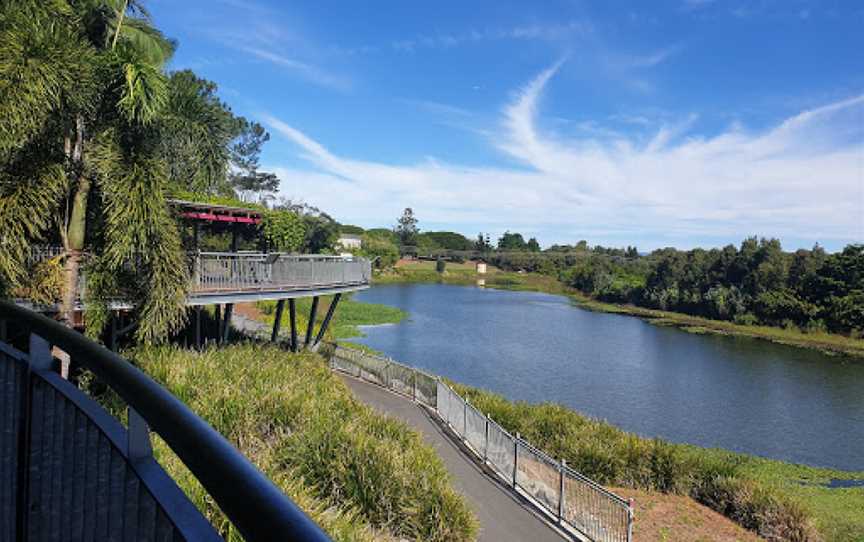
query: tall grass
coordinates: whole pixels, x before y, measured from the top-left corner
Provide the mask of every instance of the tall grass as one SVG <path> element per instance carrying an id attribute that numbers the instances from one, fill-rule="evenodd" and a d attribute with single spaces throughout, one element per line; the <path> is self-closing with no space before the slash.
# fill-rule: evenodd
<path id="1" fill-rule="evenodd" d="M 346 387 L 329 370 L 321 358 L 311 353 L 291 354 L 270 346 L 238 345 L 198 353 L 171 347 L 140 348 L 129 353 L 135 362 L 223 434 L 318 521 L 335 539 L 345 541 L 388 540 L 471 541 L 476 533 L 476 521 L 462 498 L 451 488 L 449 476 L 436 453 L 403 423 L 379 415 L 355 400 Z M 167 447 L 157 441 L 157 458 L 228 539 L 240 540 L 221 513 Z"/>
<path id="2" fill-rule="evenodd" d="M 557 458 L 563 458 L 575 469 L 605 485 L 628 487 L 688 495 L 771 541 L 802 541 L 861 542 L 864 538 L 864 492 L 861 488 L 847 489 L 830 489 L 822 485 L 832 478 L 864 479 L 864 472 L 844 472 L 789 464 L 721 450 L 669 443 L 658 439 L 647 439 L 623 431 L 605 422 L 586 417 L 555 403 L 533 404 L 509 401 L 497 394 L 454 383 L 454 388 L 480 410 L 488 414 L 509 431 L 518 432 L 527 440 Z"/>

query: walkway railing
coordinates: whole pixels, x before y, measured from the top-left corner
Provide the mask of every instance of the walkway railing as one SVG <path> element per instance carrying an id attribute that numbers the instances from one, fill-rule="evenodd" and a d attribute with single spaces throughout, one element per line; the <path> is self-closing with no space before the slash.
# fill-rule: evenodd
<path id="1" fill-rule="evenodd" d="M 221 540 L 214 529 L 152 457 L 148 424 L 161 437 L 197 479 L 243 537 L 248 541 L 279 540 L 329 541 L 324 532 L 223 437 L 174 396 L 121 357 L 59 323 L 6 301 L 0 301 L 0 540 L 187 540 L 202 541 Z M 58 362 L 51 353 L 54 346 L 60 349 L 78 365 L 92 372 L 98 381 L 110 387 L 128 406 L 128 429 L 123 426 L 91 398 L 58 374 Z"/>
<path id="2" fill-rule="evenodd" d="M 205 296 L 213 294 L 281 292 L 336 289 L 349 289 L 370 285 L 372 276 L 371 262 L 365 258 L 328 255 L 303 255 L 280 253 L 240 252 L 194 252 L 189 254 L 192 278 L 190 290 L 191 295 Z M 32 247 L 27 259 L 27 266 L 30 267 L 45 260 L 64 255 L 63 247 Z M 83 292 L 86 284 L 81 273 L 79 291 Z"/>
<path id="3" fill-rule="evenodd" d="M 232 291 L 251 291 L 297 289 L 310 289 L 338 285 L 343 286 L 369 284 L 371 278 L 371 265 L 368 260 L 361 258 L 320 255 L 294 255 L 279 253 L 233 253 L 203 252 L 198 254 L 195 263 L 192 288 L 193 292 Z"/>
<path id="4" fill-rule="evenodd" d="M 611 492 L 570 468 L 562 461 L 557 461 L 518 436 L 513 436 L 488 416 L 478 410 L 440 379 L 422 371 L 385 358 L 354 349 L 337 346 L 330 362 L 332 368 L 377 384 L 409 397 L 434 411 L 483 463 L 488 466 L 507 484 L 532 501 L 539 508 L 562 526 L 576 531 L 596 542 L 628 542 L 632 541 L 633 507 L 627 500 Z"/>

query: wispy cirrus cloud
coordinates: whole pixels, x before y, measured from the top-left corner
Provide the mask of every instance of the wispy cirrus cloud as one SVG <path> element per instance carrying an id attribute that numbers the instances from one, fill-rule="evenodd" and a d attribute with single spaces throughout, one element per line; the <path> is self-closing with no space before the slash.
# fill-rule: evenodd
<path id="1" fill-rule="evenodd" d="M 380 224 L 383 216 L 397 216 L 402 207 L 411 206 L 429 223 L 458 225 L 472 231 L 520 228 L 537 232 L 558 232 L 540 239 L 547 243 L 572 241 L 585 237 L 601 242 L 611 236 L 739 239 L 750 234 L 848 242 L 864 240 L 864 131 L 860 118 L 864 111 L 864 94 L 799 113 L 766 130 L 751 132 L 738 125 L 711 136 L 691 133 L 695 115 L 653 127 L 653 136 L 646 141 L 627 135 L 564 137 L 539 128 L 542 94 L 561 68 L 560 62 L 544 70 L 526 84 L 502 110 L 501 129 L 489 143 L 524 167 L 471 167 L 428 159 L 407 167 L 340 156 L 281 119 L 266 115 L 263 120 L 270 128 L 296 144 L 310 168 L 274 168 L 283 180 L 283 193 L 328 208 L 341 219 L 368 225 Z"/>
<path id="2" fill-rule="evenodd" d="M 317 85 L 343 91 L 349 90 L 352 86 L 352 81 L 346 77 L 333 74 L 313 65 L 291 58 L 279 53 L 259 47 L 240 45 L 237 49 L 256 58 L 270 63 L 285 69 L 302 78 Z"/>
<path id="3" fill-rule="evenodd" d="M 537 40 L 553 42 L 588 36 L 594 32 L 593 24 L 586 20 L 572 20 L 562 23 L 538 23 L 501 28 L 487 29 L 473 29 L 469 31 L 431 34 L 393 41 L 391 45 L 392 49 L 398 52 L 412 53 L 420 49 L 445 49 L 452 48 L 462 45 L 490 41 L 513 40 Z"/>

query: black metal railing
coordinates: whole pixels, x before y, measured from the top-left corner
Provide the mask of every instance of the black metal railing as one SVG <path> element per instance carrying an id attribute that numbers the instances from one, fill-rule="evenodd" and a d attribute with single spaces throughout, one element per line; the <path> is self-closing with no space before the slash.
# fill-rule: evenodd
<path id="1" fill-rule="evenodd" d="M 161 437 L 197 479 L 244 538 L 249 541 L 278 540 L 322 541 L 330 540 L 322 530 L 222 436 L 174 396 L 120 356 L 55 321 L 5 301 L 0 301 L 0 540 L 218 540 L 219 535 L 151 456 L 149 427 Z M 97 403 L 59 375 L 51 347 L 62 349 L 74 363 L 92 372 L 98 380 L 111 387 L 129 406 L 128 429 L 124 427 Z"/>

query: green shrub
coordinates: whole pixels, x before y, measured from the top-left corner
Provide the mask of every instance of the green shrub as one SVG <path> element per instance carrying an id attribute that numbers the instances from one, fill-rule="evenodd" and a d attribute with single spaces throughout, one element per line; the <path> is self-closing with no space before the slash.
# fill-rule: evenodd
<path id="1" fill-rule="evenodd" d="M 303 218 L 291 211 L 283 210 L 270 210 L 263 213 L 261 228 L 269 245 L 279 251 L 295 252 L 303 248 L 307 230 Z"/>
<path id="2" fill-rule="evenodd" d="M 143 348 L 132 352 L 132 359 L 225 436 L 339 540 L 383 540 L 398 539 L 444 541 L 473 541 L 477 523 L 461 497 L 451 488 L 449 476 L 435 452 L 402 423 L 376 414 L 355 400 L 345 386 L 332 374 L 319 356 L 309 353 L 291 354 L 270 346 L 244 345 L 209 350 L 199 353 L 172 348 Z M 239 539 L 220 512 L 166 447 L 157 446 L 157 458 L 228 539 Z"/>
<path id="3" fill-rule="evenodd" d="M 436 272 L 440 273 L 444 273 L 446 269 L 446 263 L 442 258 L 441 260 L 440 258 L 436 260 Z"/>
<path id="4" fill-rule="evenodd" d="M 742 475 L 742 466 L 750 460 L 749 456 L 670 443 L 659 439 L 646 439 L 623 431 L 607 423 L 585 417 L 563 406 L 549 403 L 535 404 L 508 401 L 500 395 L 454 383 L 454 388 L 480 410 L 488 414 L 510 432 L 518 432 L 528 441 L 555 457 L 565 459 L 572 468 L 604 485 L 627 487 L 688 495 L 770 540 L 800 542 L 821 540 L 806 509 L 799 503 L 774 488 Z"/>
<path id="5" fill-rule="evenodd" d="M 375 267 L 379 269 L 384 269 L 393 267 L 399 258 L 399 251 L 397 245 L 386 238 L 369 235 L 364 235 L 362 239 L 362 254 L 374 260 Z"/>

